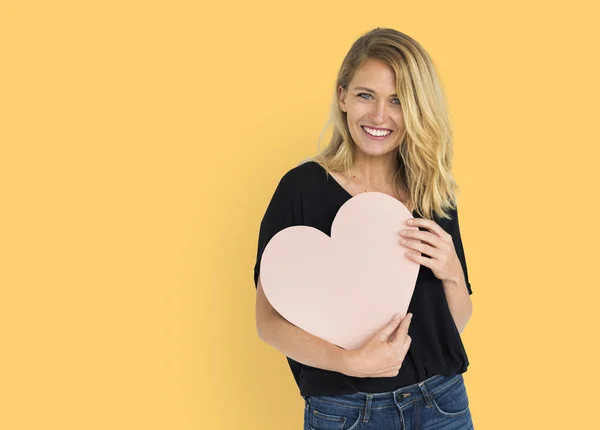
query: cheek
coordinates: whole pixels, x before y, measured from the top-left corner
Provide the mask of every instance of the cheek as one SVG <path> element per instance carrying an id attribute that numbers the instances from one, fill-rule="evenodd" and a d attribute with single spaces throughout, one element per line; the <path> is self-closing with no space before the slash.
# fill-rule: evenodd
<path id="1" fill-rule="evenodd" d="M 404 119 L 404 115 L 401 113 L 396 116 L 395 116 L 394 120 L 396 124 L 400 127 L 404 127 L 405 122 Z"/>
<path id="2" fill-rule="evenodd" d="M 351 112 L 349 112 L 348 117 L 348 121 L 351 127 L 357 129 L 355 130 L 360 131 L 359 128 L 360 128 L 359 123 L 364 122 L 364 120 L 368 112 L 363 110 L 357 109 L 356 109 Z"/>
<path id="3" fill-rule="evenodd" d="M 358 112 L 354 111 L 348 111 L 347 116 L 348 126 L 349 124 L 350 129 L 358 129 L 359 127 L 358 123 L 362 117 L 361 116 Z"/>

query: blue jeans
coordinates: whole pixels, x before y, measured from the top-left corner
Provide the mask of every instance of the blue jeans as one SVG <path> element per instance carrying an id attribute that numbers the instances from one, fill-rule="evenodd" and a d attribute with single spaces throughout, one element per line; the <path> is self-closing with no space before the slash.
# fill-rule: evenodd
<path id="1" fill-rule="evenodd" d="M 360 393 L 332 396 L 305 396 L 304 430 L 413 430 L 469 430 L 474 428 L 469 407 L 469 403 L 462 374 L 456 374 L 449 377 L 438 375 L 433 376 L 421 382 L 389 392 L 381 393 Z"/>

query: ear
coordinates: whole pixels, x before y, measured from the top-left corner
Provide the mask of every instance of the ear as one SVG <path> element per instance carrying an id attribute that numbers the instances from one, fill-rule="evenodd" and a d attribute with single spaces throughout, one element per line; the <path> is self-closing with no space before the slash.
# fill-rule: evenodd
<path id="1" fill-rule="evenodd" d="M 346 93 L 342 86 L 338 86 L 338 97 L 340 108 L 343 112 L 347 112 L 347 109 L 345 101 Z"/>

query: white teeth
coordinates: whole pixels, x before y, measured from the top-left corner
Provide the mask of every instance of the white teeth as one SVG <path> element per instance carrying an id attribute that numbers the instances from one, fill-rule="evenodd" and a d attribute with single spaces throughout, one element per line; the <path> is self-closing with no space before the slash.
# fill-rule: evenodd
<path id="1" fill-rule="evenodd" d="M 391 131 L 385 130 L 374 130 L 367 127 L 363 127 L 364 130 L 369 134 L 379 137 L 385 136 L 391 133 Z"/>

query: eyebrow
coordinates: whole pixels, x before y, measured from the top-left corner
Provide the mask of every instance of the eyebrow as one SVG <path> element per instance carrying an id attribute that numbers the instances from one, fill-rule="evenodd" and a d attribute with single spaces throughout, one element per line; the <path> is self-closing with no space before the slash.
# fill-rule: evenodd
<path id="1" fill-rule="evenodd" d="M 370 92 L 374 94 L 378 94 L 375 91 L 366 87 L 356 86 L 358 87 L 354 87 L 354 90 L 362 90 Z M 397 94 L 393 94 L 392 97 L 397 97 Z"/>

